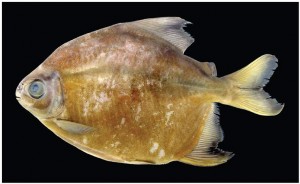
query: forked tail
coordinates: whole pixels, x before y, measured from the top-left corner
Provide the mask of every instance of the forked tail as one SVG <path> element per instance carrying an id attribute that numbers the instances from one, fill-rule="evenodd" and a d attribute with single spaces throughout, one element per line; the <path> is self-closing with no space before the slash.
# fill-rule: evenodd
<path id="1" fill-rule="evenodd" d="M 265 54 L 254 61 L 245 67 L 233 73 L 221 78 L 227 81 L 231 84 L 232 88 L 233 89 L 229 99 L 230 99 L 226 104 L 252 112 L 260 115 L 269 116 L 273 116 L 278 114 L 283 110 L 284 105 L 277 102 L 276 99 L 271 98 L 269 94 L 262 89 L 268 83 L 270 78 L 274 72 L 278 65 L 277 62 L 278 61 L 276 57 L 269 54 Z"/>

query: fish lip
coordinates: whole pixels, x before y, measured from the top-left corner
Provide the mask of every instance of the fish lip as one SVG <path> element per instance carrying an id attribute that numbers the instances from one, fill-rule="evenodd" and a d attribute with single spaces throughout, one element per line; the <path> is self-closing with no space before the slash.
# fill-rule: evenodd
<path id="1" fill-rule="evenodd" d="M 21 97 L 20 96 L 16 96 L 16 99 L 19 103 L 21 101 Z"/>
<path id="2" fill-rule="evenodd" d="M 16 91 L 15 95 L 17 99 L 20 99 L 21 97 L 21 95 L 19 91 Z"/>

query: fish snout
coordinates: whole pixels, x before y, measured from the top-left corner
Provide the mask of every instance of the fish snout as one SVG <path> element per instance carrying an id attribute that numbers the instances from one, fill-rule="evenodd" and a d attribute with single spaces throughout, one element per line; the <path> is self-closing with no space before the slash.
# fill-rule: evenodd
<path id="1" fill-rule="evenodd" d="M 18 101 L 21 97 L 21 95 L 24 85 L 25 84 L 21 83 L 17 86 L 15 96 L 16 94 L 16 98 Z"/>

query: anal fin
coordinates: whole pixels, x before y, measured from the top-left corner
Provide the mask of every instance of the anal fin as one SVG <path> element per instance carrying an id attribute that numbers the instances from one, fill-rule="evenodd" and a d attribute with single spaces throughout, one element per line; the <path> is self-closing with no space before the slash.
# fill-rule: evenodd
<path id="1" fill-rule="evenodd" d="M 218 111 L 217 106 L 213 103 L 212 103 L 210 112 L 209 113 L 206 119 L 206 122 L 202 133 L 200 137 L 200 139 L 197 145 L 192 152 L 187 155 L 183 158 L 179 160 L 181 162 L 192 165 L 199 166 L 213 166 L 218 165 L 224 163 L 234 156 L 235 155 L 231 152 L 226 152 L 218 148 L 217 147 L 218 143 L 222 141 L 223 141 L 223 132 L 218 122 Z"/>
<path id="2" fill-rule="evenodd" d="M 231 152 L 226 152 L 219 149 L 217 149 L 218 151 L 218 153 L 207 153 L 207 156 L 209 156 L 205 158 L 203 157 L 193 156 L 189 155 L 181 159 L 180 162 L 196 166 L 214 166 L 219 165 L 226 162 L 235 155 Z M 203 156 L 205 156 L 204 154 Z"/>

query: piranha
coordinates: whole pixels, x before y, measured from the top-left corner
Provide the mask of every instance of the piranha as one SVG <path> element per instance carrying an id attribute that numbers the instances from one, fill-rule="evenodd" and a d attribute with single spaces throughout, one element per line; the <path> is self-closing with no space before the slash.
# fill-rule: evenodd
<path id="1" fill-rule="evenodd" d="M 272 116 L 279 114 L 282 110 L 284 105 L 279 103 L 263 90 L 277 66 L 278 59 L 274 56 L 269 54 L 263 55 L 245 67 L 231 74 L 221 77 L 217 77 L 217 72 L 214 62 L 199 62 L 183 54 L 185 50 L 193 43 L 194 39 L 182 29 L 188 22 L 178 17 L 162 17 L 117 24 L 83 35 L 60 46 L 41 64 L 20 82 L 16 90 L 16 97 L 19 103 L 51 131 L 66 142 L 91 155 L 108 161 L 131 164 L 164 164 L 176 161 L 197 166 L 214 166 L 224 163 L 233 157 L 233 153 L 224 151 L 218 148 L 218 143 L 223 140 L 223 133 L 218 120 L 219 111 L 215 103 L 220 103 L 249 111 L 259 115 Z"/>

